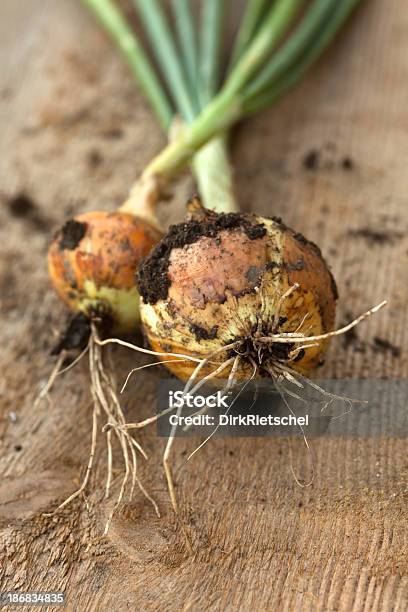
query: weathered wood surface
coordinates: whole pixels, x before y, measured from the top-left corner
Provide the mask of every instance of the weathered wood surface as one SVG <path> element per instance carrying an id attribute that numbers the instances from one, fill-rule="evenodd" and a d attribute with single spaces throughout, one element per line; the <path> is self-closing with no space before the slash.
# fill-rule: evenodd
<path id="1" fill-rule="evenodd" d="M 324 439 L 313 442 L 317 477 L 312 487 L 299 490 L 291 474 L 287 446 L 283 439 L 214 440 L 186 465 L 186 454 L 195 441 L 178 442 L 175 470 L 182 507 L 199 552 L 189 559 L 170 512 L 160 461 L 163 444 L 151 429 L 140 434 L 151 459 L 141 467 L 141 475 L 159 501 L 164 517 L 159 521 L 139 493 L 114 521 L 108 539 L 101 535 L 110 504 L 102 501 L 106 451 L 101 443 L 97 469 L 89 486 L 88 509 L 79 501 L 52 519 L 42 516 L 77 486 L 88 454 L 91 424 L 86 362 L 61 377 L 51 401 L 33 411 L 33 397 L 52 366 L 48 353 L 66 314 L 49 286 L 44 258 L 50 234 L 71 212 L 112 207 L 122 201 L 131 182 L 164 141 L 125 67 L 89 17 L 75 0 L 2 0 L 0 11 L 1 76 L 0 85 L 1 296 L 0 529 L 0 588 L 67 590 L 69 610 L 217 610 L 406 610 L 408 606 L 407 444 L 405 439 Z M 236 130 L 233 145 L 238 191 L 243 208 L 283 216 L 285 221 L 319 243 L 331 263 L 340 288 L 339 323 L 388 297 L 388 308 L 358 328 L 358 339 L 333 341 L 322 374 L 327 377 L 378 377 L 407 378 L 408 312 L 406 163 L 408 158 L 408 15 L 405 0 L 371 0 L 361 9 L 346 33 L 303 84 L 272 109 Z M 157 376 L 153 371 L 136 375 L 127 398 L 129 419 L 151 412 Z M 167 220 L 181 219 L 183 199 L 193 187 L 186 177 L 163 214 Z M 37 208 L 18 218 L 10 213 L 9 198 L 24 192 L 34 201 Z M 141 359 L 123 350 L 114 352 L 120 378 Z M 320 152 L 319 169 L 307 172 L 301 161 L 312 148 Z M 306 471 L 306 454 L 298 443 L 295 466 Z M 386 338 L 401 351 L 377 348 L 374 337 Z M 341 166 L 347 156 L 355 162 L 352 171 Z M 9 422 L 9 412 L 17 413 L 17 423 Z"/>

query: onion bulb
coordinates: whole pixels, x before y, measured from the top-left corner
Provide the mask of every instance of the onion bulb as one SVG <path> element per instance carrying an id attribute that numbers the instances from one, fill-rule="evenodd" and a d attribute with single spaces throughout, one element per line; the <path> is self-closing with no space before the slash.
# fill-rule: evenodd
<path id="1" fill-rule="evenodd" d="M 139 304 L 139 296 L 134 280 L 135 269 L 161 237 L 161 233 L 145 220 L 126 212 L 113 212 L 94 211 L 79 215 L 65 223 L 55 236 L 48 250 L 48 268 L 54 287 L 61 298 L 75 312 L 82 312 L 91 318 L 95 315 L 109 321 L 112 330 L 118 333 L 129 333 L 135 330 L 140 321 Z"/>
<path id="2" fill-rule="evenodd" d="M 138 273 L 138 284 L 141 297 L 141 313 L 143 328 L 152 349 L 158 352 L 183 354 L 205 359 L 211 358 L 202 374 L 212 371 L 235 355 L 241 357 L 234 377 L 239 380 L 249 379 L 255 366 L 257 377 L 269 377 L 281 367 L 306 375 L 322 361 L 327 341 L 307 342 L 307 337 L 321 336 L 333 330 L 337 293 L 335 281 L 317 246 L 283 224 L 280 219 L 238 213 L 220 214 L 203 209 L 197 200 L 190 204 L 190 218 L 184 223 L 174 225 L 143 262 Z M 165 365 L 179 379 L 188 380 L 193 373 L 197 363 L 180 359 Z M 304 342 L 291 343 L 287 334 L 305 334 Z"/>

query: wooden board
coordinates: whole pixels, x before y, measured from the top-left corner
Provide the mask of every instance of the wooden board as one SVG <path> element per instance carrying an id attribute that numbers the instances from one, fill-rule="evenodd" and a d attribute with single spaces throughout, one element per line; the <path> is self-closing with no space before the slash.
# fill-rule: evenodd
<path id="1" fill-rule="evenodd" d="M 131 182 L 165 141 L 121 60 L 78 2 L 71 0 L 2 0 L 0 26 L 1 55 L 0 98 L 1 291 L 0 470 L 0 589 L 66 590 L 69 610 L 406 610 L 408 606 L 408 537 L 407 533 L 408 467 L 406 438 L 332 438 L 313 441 L 316 476 L 313 486 L 301 490 L 294 481 L 285 439 L 216 439 L 187 464 L 186 453 L 194 448 L 194 439 L 177 443 L 175 469 L 183 517 L 188 523 L 198 552 L 188 557 L 169 506 L 161 464 L 163 442 L 146 429 L 140 437 L 151 458 L 140 466 L 142 480 L 159 502 L 163 517 L 159 520 L 140 493 L 120 510 L 106 539 L 101 533 L 112 502 L 103 501 L 106 450 L 101 438 L 86 505 L 78 501 L 53 518 L 43 516 L 77 487 L 89 452 L 91 421 L 87 363 L 83 363 L 60 378 L 51 399 L 33 411 L 33 400 L 52 365 L 48 352 L 67 316 L 48 284 L 45 257 L 50 234 L 73 212 L 113 207 L 123 201 Z M 387 297 L 389 307 L 359 327 L 356 339 L 333 341 L 321 377 L 408 378 L 408 323 L 406 161 L 408 157 L 408 14 L 404 0 L 372 0 L 364 4 L 346 32 L 306 81 L 277 105 L 237 129 L 232 144 L 237 189 L 243 209 L 284 216 L 285 221 L 319 244 L 332 265 L 340 290 L 338 322 L 342 323 Z M 133 420 L 152 413 L 157 375 L 152 371 L 135 375 L 126 399 L 127 417 Z M 161 212 L 167 222 L 182 218 L 184 199 L 192 192 L 192 182 L 185 176 Z M 113 353 L 121 381 L 130 368 L 145 362 L 124 349 Z M 293 462 L 301 474 L 308 474 L 307 454 L 299 442 Z M 305 169 L 303 160 L 312 151 L 318 151 L 318 168 Z M 20 204 L 22 193 L 34 204 L 32 208 Z M 120 463 L 116 463 L 116 490 L 120 483 Z"/>

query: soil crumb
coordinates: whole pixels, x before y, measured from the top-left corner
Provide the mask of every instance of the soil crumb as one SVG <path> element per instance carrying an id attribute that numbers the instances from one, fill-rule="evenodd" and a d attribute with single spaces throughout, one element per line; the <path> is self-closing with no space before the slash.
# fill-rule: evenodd
<path id="1" fill-rule="evenodd" d="M 365 239 L 368 244 L 373 245 L 379 245 L 392 244 L 403 237 L 402 233 L 394 231 L 390 231 L 379 229 L 374 229 L 367 227 L 361 227 L 363 228 L 353 229 L 348 232 L 349 235 L 352 236 Z"/>
<path id="2" fill-rule="evenodd" d="M 307 152 L 303 158 L 303 167 L 308 171 L 315 171 L 321 169 L 331 169 L 338 165 L 342 169 L 347 172 L 354 170 L 355 166 L 355 162 L 349 155 L 345 155 L 342 159 L 335 159 L 335 145 L 332 143 L 327 143 L 327 145 L 322 148 L 322 152 L 316 149 L 312 149 Z"/>
<path id="3" fill-rule="evenodd" d="M 354 344 L 359 341 L 359 338 L 355 328 L 353 328 L 345 332 L 343 336 L 343 340 L 345 347 L 347 347 Z"/>
<path id="4" fill-rule="evenodd" d="M 51 355 L 57 355 L 64 350 L 84 350 L 88 342 L 91 330 L 90 319 L 83 313 L 78 313 L 68 321 L 66 328 L 62 333 L 56 345 L 51 349 Z"/>
<path id="5" fill-rule="evenodd" d="M 211 330 L 207 330 L 200 326 L 195 324 L 191 324 L 190 327 L 191 332 L 195 335 L 197 341 L 204 340 L 211 340 L 217 337 L 218 330 L 218 326 L 216 325 L 211 328 Z"/>
<path id="6" fill-rule="evenodd" d="M 366 344 L 359 336 L 357 332 L 356 328 L 352 328 L 342 335 L 343 343 L 345 348 L 352 348 L 353 352 L 358 353 L 366 353 Z M 356 318 L 351 311 L 346 311 L 344 319 L 342 325 L 347 325 L 348 323 Z"/>
<path id="7" fill-rule="evenodd" d="M 87 157 L 87 161 L 89 168 L 93 170 L 94 169 L 98 168 L 103 162 L 103 157 L 101 153 L 96 149 L 92 149 L 88 154 Z"/>
<path id="8" fill-rule="evenodd" d="M 13 197 L 8 200 L 8 205 L 9 211 L 11 215 L 18 218 L 22 218 L 27 216 L 32 215 L 33 211 L 37 209 L 36 205 L 32 199 L 24 193 L 21 193 Z"/>
<path id="9" fill-rule="evenodd" d="M 58 236 L 60 236 L 59 245 L 60 250 L 74 250 L 85 235 L 87 230 L 87 224 L 83 222 L 80 222 L 74 219 L 71 219 L 66 222 L 58 233 Z"/>
<path id="10" fill-rule="evenodd" d="M 341 163 L 342 168 L 347 171 L 352 171 L 354 168 L 354 162 L 352 158 L 348 156 L 344 157 Z"/>
<path id="11" fill-rule="evenodd" d="M 48 231 L 50 226 L 50 221 L 44 216 L 42 214 L 36 202 L 25 192 L 21 192 L 5 200 L 10 215 L 15 218 L 27 221 L 29 223 L 36 229 L 40 231 Z"/>
<path id="12" fill-rule="evenodd" d="M 119 127 L 108 127 L 110 128 L 106 128 L 103 132 L 103 137 L 110 140 L 117 140 L 121 139 L 124 135 L 124 134 L 123 130 Z"/>
<path id="13" fill-rule="evenodd" d="M 318 151 L 313 149 L 314 150 L 311 150 L 304 156 L 303 161 L 303 166 L 306 170 L 313 171 L 317 169 L 319 165 L 319 162 L 320 156 Z"/>
<path id="14" fill-rule="evenodd" d="M 385 352 L 391 352 L 392 356 L 396 358 L 400 357 L 401 353 L 401 347 L 396 346 L 386 339 L 376 336 L 374 339 L 374 347 L 376 351 Z"/>

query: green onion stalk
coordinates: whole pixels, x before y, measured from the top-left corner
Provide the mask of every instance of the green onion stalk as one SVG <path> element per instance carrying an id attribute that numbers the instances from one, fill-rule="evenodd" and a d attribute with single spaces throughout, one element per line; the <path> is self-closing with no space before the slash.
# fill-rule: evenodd
<path id="1" fill-rule="evenodd" d="M 156 222 L 156 205 L 168 183 L 189 165 L 196 179 L 200 196 L 205 206 L 218 212 L 232 212 L 238 209 L 233 187 L 233 174 L 228 151 L 229 133 L 234 124 L 272 104 L 299 81 L 327 48 L 361 0 L 274 0 L 248 0 L 230 51 L 226 69 L 223 75 L 223 42 L 228 3 L 223 0 L 202 0 L 199 18 L 195 21 L 190 0 L 172 0 L 171 5 L 173 28 L 159 0 L 131 0 L 151 46 L 158 70 L 153 65 L 137 37 L 114 0 L 83 0 L 109 34 L 128 63 L 140 88 L 149 102 L 159 122 L 169 139 L 169 143 L 146 167 L 131 189 L 129 198 L 120 209 Z"/>

